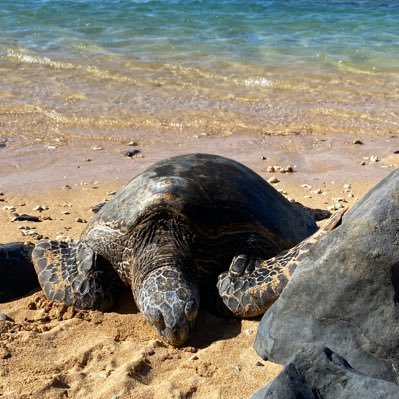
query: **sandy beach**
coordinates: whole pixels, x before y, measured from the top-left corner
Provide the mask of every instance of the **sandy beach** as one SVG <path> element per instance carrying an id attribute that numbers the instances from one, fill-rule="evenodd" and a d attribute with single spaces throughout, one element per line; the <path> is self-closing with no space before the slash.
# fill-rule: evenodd
<path id="1" fill-rule="evenodd" d="M 176 133 L 168 135 L 135 135 L 116 142 L 102 138 L 80 141 L 68 140 L 38 141 L 34 139 L 24 148 L 2 148 L 0 163 L 0 242 L 23 241 L 35 242 L 40 237 L 68 236 L 77 239 L 87 220 L 93 215 L 90 207 L 109 198 L 130 179 L 155 161 L 173 155 L 192 152 L 215 153 L 233 158 L 252 168 L 267 180 L 275 176 L 279 181 L 273 185 L 286 196 L 311 207 L 325 208 L 341 204 L 352 206 L 378 181 L 399 165 L 399 137 L 361 137 L 362 144 L 354 144 L 359 138 L 354 135 L 340 136 L 295 135 L 287 136 L 270 135 L 256 136 L 193 136 Z M 0 306 L 0 311 L 10 316 L 15 322 L 0 322 L 0 397 L 12 399 L 41 397 L 50 398 L 247 398 L 276 376 L 282 366 L 259 359 L 252 346 L 259 320 L 223 320 L 202 309 L 193 335 L 187 346 L 177 349 L 162 342 L 136 309 L 129 293 L 123 294 L 112 312 L 76 311 L 48 302 L 40 291 Z M 40 216 L 41 222 L 11 222 L 14 212 Z M 294 173 L 270 172 L 272 166 L 293 166 Z M 130 148 L 141 152 L 132 159 L 123 154 Z M 42 211 L 34 210 L 39 205 L 46 209 Z"/>

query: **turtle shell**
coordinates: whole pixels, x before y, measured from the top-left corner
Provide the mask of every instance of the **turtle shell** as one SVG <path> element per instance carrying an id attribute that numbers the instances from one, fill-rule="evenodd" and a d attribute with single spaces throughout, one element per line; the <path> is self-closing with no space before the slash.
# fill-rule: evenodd
<path id="1" fill-rule="evenodd" d="M 184 219 L 195 232 L 210 239 L 219 237 L 223 235 L 246 232 L 256 232 L 273 240 L 282 248 L 288 248 L 303 240 L 317 230 L 315 222 L 305 211 L 288 201 L 260 176 L 242 164 L 224 157 L 207 154 L 190 154 L 172 157 L 156 163 L 134 178 L 123 188 L 92 218 L 82 236 L 83 239 L 95 226 L 105 225 L 112 229 L 117 229 L 120 234 L 129 234 L 142 219 L 154 212 L 165 211 L 173 213 Z"/>

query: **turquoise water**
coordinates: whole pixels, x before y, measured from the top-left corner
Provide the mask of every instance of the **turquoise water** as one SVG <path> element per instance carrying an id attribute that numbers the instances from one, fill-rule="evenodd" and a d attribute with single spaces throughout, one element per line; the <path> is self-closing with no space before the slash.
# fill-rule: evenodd
<path id="1" fill-rule="evenodd" d="M 395 1 L 317 1 L 290 0 L 286 1 L 257 1 L 211 0 L 197 1 L 183 0 L 143 1 L 121 0 L 114 1 L 80 0 L 2 0 L 0 6 L 0 39 L 3 46 L 15 46 L 29 49 L 43 55 L 75 58 L 83 55 L 85 51 L 91 54 L 110 54 L 132 57 L 149 61 L 166 60 L 189 63 L 218 63 L 231 60 L 260 65 L 279 66 L 284 64 L 349 62 L 363 68 L 399 68 L 399 3 Z"/>
<path id="2" fill-rule="evenodd" d="M 52 136 L 104 132 L 116 136 L 121 130 L 182 131 L 192 134 L 204 133 L 228 135 L 238 133 L 346 133 L 393 135 L 399 130 L 399 2 L 390 0 L 322 1 L 288 0 L 284 1 L 192 0 L 137 1 L 128 0 L 0 0 L 0 136 Z"/>

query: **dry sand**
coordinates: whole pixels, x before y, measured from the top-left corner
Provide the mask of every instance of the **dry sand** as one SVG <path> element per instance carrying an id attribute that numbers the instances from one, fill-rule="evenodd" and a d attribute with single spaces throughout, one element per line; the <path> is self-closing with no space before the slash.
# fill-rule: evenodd
<path id="1" fill-rule="evenodd" d="M 114 310 L 110 313 L 73 311 L 47 302 L 40 291 L 0 306 L 0 311 L 9 315 L 16 323 L 0 322 L 0 397 L 9 398 L 213 398 L 248 398 L 277 374 L 282 366 L 261 360 L 252 348 L 258 320 L 222 320 L 203 310 L 200 314 L 193 336 L 187 347 L 176 349 L 162 342 L 136 309 L 129 293 L 123 294 Z M 267 179 L 275 175 L 281 182 L 274 185 L 287 196 L 310 206 L 323 208 L 344 201 L 351 206 L 378 181 L 399 165 L 399 155 L 393 153 L 399 149 L 399 139 L 394 137 L 362 137 L 363 145 L 352 144 L 359 137 L 345 136 L 272 136 L 252 137 L 244 136 L 220 137 L 171 135 L 167 137 L 139 136 L 116 142 L 101 138 L 79 141 L 34 142 L 24 148 L 0 148 L 0 191 L 5 192 L 0 198 L 0 242 L 35 240 L 33 236 L 22 236 L 21 226 L 27 226 L 38 234 L 52 238 L 62 234 L 77 239 L 84 225 L 76 219 L 88 220 L 92 214 L 90 207 L 108 198 L 129 179 L 155 161 L 170 155 L 200 151 L 228 156 L 246 164 Z M 12 210 L 3 208 L 12 206 L 19 212 L 52 217 L 39 223 L 11 222 Z M 127 143 L 135 139 L 143 155 L 133 159 L 126 158 L 122 153 L 128 149 Z M 266 171 L 270 165 L 293 165 L 295 173 L 285 174 Z M 32 210 L 38 205 L 47 205 L 49 209 L 42 212 Z M 365 158 L 378 155 L 378 162 Z M 313 187 L 302 187 L 304 183 Z"/>

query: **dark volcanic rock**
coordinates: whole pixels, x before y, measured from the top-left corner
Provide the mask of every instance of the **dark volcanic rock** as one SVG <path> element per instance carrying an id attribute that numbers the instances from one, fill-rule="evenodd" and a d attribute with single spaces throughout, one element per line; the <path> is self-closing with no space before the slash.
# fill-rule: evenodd
<path id="1" fill-rule="evenodd" d="M 356 370 L 370 376 L 398 383 L 399 376 L 399 170 L 398 168 L 376 186 L 355 206 L 344 217 L 343 223 L 311 248 L 307 256 L 301 263 L 281 296 L 264 315 L 261 321 L 255 343 L 255 348 L 260 356 L 282 364 L 287 364 L 295 353 L 299 351 L 305 343 L 316 343 L 327 346 L 347 359 Z"/>
<path id="2" fill-rule="evenodd" d="M 16 216 L 12 218 L 12 220 L 13 222 L 18 221 L 24 221 L 37 222 L 41 222 L 41 220 L 38 216 L 25 214 L 21 214 L 21 215 Z"/>
<path id="3" fill-rule="evenodd" d="M 344 358 L 325 347 L 309 345 L 296 354 L 295 357 L 273 381 L 253 396 L 252 399 L 363 399 L 399 399 L 399 387 L 392 383 L 364 375 L 353 369 Z"/>
<path id="4" fill-rule="evenodd" d="M 38 279 L 31 260 L 32 246 L 21 244 L 23 243 L 11 243 L 7 244 L 0 244 L 0 303 L 8 301 L 24 295 L 34 289 L 39 287 Z"/>

